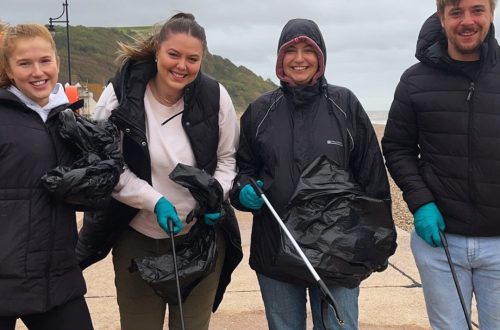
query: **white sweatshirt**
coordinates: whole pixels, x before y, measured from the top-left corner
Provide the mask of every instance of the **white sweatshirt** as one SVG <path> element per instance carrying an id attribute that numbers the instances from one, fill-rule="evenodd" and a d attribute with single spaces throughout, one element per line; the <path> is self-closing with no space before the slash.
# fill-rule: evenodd
<path id="1" fill-rule="evenodd" d="M 188 137 L 183 128 L 181 122 L 182 114 L 175 117 L 162 126 L 161 124 L 184 109 L 184 103 L 182 97 L 175 105 L 168 107 L 158 102 L 154 97 L 148 84 L 144 98 L 146 125 L 146 134 L 151 161 L 152 185 L 136 176 L 132 171 L 126 167 L 112 195 L 118 201 L 140 210 L 129 225 L 142 234 L 157 239 L 169 237 L 158 224 L 154 212 L 155 203 L 163 196 L 173 204 L 185 226 L 179 235 L 186 234 L 194 223 L 186 225 L 185 220 L 188 213 L 196 207 L 196 202 L 188 190 L 170 180 L 168 176 L 178 163 L 196 166 L 196 161 Z M 239 135 L 237 117 L 231 99 L 225 88 L 220 83 L 219 138 L 217 153 L 218 162 L 214 176 L 222 186 L 226 199 L 236 173 L 236 165 L 235 156 Z M 97 104 L 94 119 L 99 120 L 106 120 L 110 115 L 112 110 L 119 105 L 112 84 L 108 84 Z"/>

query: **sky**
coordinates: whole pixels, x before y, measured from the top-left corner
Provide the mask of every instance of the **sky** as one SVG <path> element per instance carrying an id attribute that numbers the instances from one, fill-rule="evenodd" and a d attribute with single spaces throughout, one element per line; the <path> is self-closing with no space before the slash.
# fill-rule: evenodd
<path id="1" fill-rule="evenodd" d="M 352 90 L 367 111 L 387 111 L 392 101 L 394 90 L 403 71 L 416 62 L 414 55 L 418 33 L 425 19 L 436 10 L 434 0 L 241 0 L 143 0 L 139 1 L 119 0 L 68 0 L 70 25 L 82 25 L 92 27 L 133 26 L 147 26 L 162 22 L 179 11 L 191 12 L 205 29 L 210 52 L 228 59 L 237 65 L 243 65 L 265 79 L 270 79 L 278 83 L 275 73 L 275 64 L 278 40 L 281 30 L 288 20 L 294 18 L 306 18 L 314 20 L 322 31 L 327 50 L 326 77 L 329 83 L 346 87 Z M 61 14 L 63 0 L 2 0 L 0 20 L 12 24 L 31 22 L 48 23 L 49 17 L 55 18 Z"/>

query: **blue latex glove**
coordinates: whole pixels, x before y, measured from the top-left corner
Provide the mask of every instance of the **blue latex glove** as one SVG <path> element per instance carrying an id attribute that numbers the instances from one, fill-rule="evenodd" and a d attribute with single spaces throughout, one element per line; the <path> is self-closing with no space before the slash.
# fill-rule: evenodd
<path id="1" fill-rule="evenodd" d="M 173 230 L 174 234 L 178 233 L 182 230 L 183 226 L 182 222 L 178 216 L 175 208 L 168 200 L 163 197 L 161 197 L 157 202 L 155 206 L 155 212 L 157 219 L 157 221 L 160 226 L 166 233 L 170 234 L 168 223 L 168 219 L 172 219 L 173 225 Z"/>
<path id="2" fill-rule="evenodd" d="M 434 202 L 430 202 L 418 208 L 414 214 L 414 222 L 416 233 L 428 244 L 434 247 L 443 247 L 439 232 L 444 230 L 446 226 L 445 225 L 444 220 L 439 210 Z"/>
<path id="3" fill-rule="evenodd" d="M 221 218 L 221 214 L 220 212 L 217 212 L 213 213 L 205 213 L 204 216 L 204 220 L 205 224 L 210 225 L 215 225 Z"/>
<path id="4" fill-rule="evenodd" d="M 262 198 L 258 196 L 257 195 L 257 194 L 253 188 L 250 183 L 247 183 L 240 191 L 239 196 L 239 200 L 241 204 L 245 207 L 249 209 L 255 210 L 259 210 L 262 206 L 264 202 Z M 264 184 L 262 180 L 257 180 L 256 182 L 259 187 L 262 188 Z"/>

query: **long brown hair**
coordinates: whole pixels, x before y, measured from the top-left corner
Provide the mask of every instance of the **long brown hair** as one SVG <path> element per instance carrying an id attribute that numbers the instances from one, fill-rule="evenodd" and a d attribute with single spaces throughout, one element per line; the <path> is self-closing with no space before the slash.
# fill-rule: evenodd
<path id="1" fill-rule="evenodd" d="M 132 38 L 132 42 L 128 43 L 118 42 L 119 47 L 117 61 L 122 66 L 130 59 L 143 62 L 148 61 L 154 58 L 160 43 L 168 39 L 170 33 L 185 33 L 198 39 L 202 42 L 204 52 L 207 48 L 207 43 L 204 28 L 196 22 L 194 15 L 180 12 L 174 15 L 162 25 L 160 24 L 155 25 L 151 33 L 147 35 L 138 35 Z"/>

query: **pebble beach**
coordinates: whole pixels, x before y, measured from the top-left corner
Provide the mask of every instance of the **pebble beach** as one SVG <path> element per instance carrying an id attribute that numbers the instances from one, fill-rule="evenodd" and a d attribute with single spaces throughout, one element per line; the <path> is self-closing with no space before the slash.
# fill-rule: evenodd
<path id="1" fill-rule="evenodd" d="M 397 227 L 409 232 L 413 231 L 413 219 L 412 215 L 409 211 L 407 206 L 403 199 L 401 191 L 397 186 L 392 179 L 388 173 L 390 182 L 391 189 L 392 203 L 392 209 L 394 221 Z M 373 126 L 375 130 L 377 136 L 380 141 L 383 135 L 385 125 L 381 124 L 374 124 Z"/>

